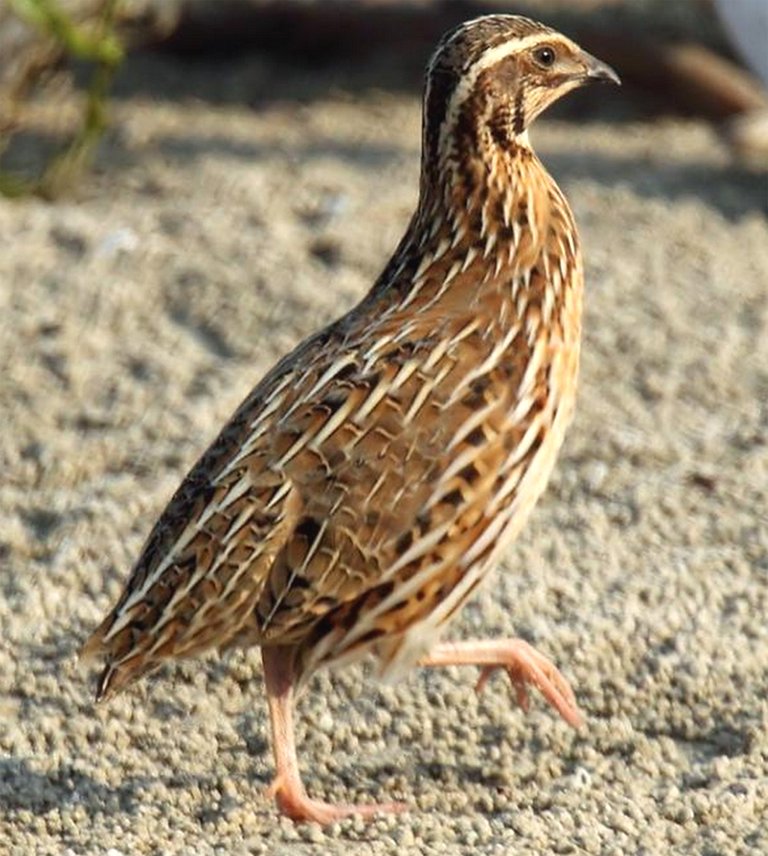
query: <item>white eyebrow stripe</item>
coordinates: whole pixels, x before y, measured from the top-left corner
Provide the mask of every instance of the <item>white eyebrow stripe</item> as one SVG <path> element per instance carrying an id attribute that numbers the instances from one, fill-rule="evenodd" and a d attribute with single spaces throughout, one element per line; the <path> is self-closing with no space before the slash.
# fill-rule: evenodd
<path id="1" fill-rule="evenodd" d="M 453 126 L 458 108 L 471 93 L 480 74 L 485 70 L 512 55 L 523 52 L 529 48 L 540 43 L 554 42 L 563 44 L 563 37 L 555 32 L 542 31 L 519 39 L 511 39 L 485 51 L 461 76 L 458 84 L 454 90 L 448 103 L 440 132 L 438 151 L 444 151 L 448 128 Z"/>
<path id="2" fill-rule="evenodd" d="M 562 41 L 562 37 L 553 32 L 542 31 L 525 37 L 506 41 L 484 52 L 478 60 L 470 66 L 469 72 L 476 74 L 512 54 L 522 52 L 531 47 L 542 42 L 557 41 Z"/>

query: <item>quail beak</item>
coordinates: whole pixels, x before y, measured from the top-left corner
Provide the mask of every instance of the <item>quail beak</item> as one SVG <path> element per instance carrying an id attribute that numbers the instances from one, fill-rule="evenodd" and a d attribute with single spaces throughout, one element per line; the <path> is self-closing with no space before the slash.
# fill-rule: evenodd
<path id="1" fill-rule="evenodd" d="M 608 65 L 585 51 L 582 51 L 582 58 L 585 70 L 584 73 L 585 82 L 609 82 L 621 86 L 621 81 L 617 73 Z"/>

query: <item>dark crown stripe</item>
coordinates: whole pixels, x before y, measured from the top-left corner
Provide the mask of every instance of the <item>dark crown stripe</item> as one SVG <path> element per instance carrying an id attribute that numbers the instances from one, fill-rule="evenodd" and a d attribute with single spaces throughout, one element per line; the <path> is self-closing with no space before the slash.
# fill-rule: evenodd
<path id="1" fill-rule="evenodd" d="M 437 160 L 441 127 L 446 117 L 451 100 L 460 81 L 485 54 L 505 43 L 541 34 L 555 34 L 547 27 L 524 17 L 508 15 L 493 15 L 482 19 L 466 22 L 447 34 L 442 40 L 435 51 L 428 66 L 424 105 L 424 146 L 428 161 L 433 163 Z M 522 131 L 524 120 L 522 101 L 518 100 L 516 106 L 515 123 L 517 132 Z"/>

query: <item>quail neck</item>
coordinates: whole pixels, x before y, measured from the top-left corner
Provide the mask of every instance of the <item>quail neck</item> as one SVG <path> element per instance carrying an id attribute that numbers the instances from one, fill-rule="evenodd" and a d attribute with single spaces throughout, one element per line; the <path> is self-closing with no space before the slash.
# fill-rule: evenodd
<path id="1" fill-rule="evenodd" d="M 471 309 L 495 294 L 512 302 L 501 307 L 501 321 L 509 323 L 524 311 L 529 298 L 558 331 L 564 329 L 558 315 L 565 307 L 565 287 L 569 282 L 576 290 L 571 311 L 578 311 L 581 279 L 578 237 L 573 215 L 564 196 L 530 146 L 529 126 L 544 108 L 575 87 L 596 79 L 615 79 L 614 73 L 561 34 L 528 19 L 516 19 L 517 38 L 510 41 L 508 16 L 495 16 L 467 24 L 442 42 L 428 68 L 424 95 L 421 178 L 418 207 L 399 249 L 377 283 L 374 294 L 385 288 L 396 290 L 406 305 L 414 301 L 432 306 L 439 302 L 442 313 Z"/>

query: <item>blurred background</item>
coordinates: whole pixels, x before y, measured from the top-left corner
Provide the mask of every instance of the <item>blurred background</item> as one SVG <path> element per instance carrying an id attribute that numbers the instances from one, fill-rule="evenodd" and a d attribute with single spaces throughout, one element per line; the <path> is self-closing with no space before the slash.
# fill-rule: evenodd
<path id="1" fill-rule="evenodd" d="M 460 21 L 487 12 L 508 10 L 511 4 L 453 0 L 277 0 L 8 0 L 0 10 L 0 146 L 7 165 L 0 186 L 7 196 L 32 191 L 56 196 L 91 158 L 106 124 L 106 101 L 140 93 L 157 98 L 180 97 L 193 92 L 168 91 L 149 69 L 147 57 L 179 60 L 209 67 L 209 85 L 193 94 L 204 100 L 256 103 L 279 95 L 307 99 L 336 86 L 352 93 L 372 87 L 400 92 L 419 91 L 425 57 L 443 32 Z M 702 116 L 721 123 L 737 154 L 765 163 L 768 156 L 765 84 L 768 80 L 768 13 L 764 0 L 559 0 L 524 0 L 513 8 L 519 14 L 548 16 L 552 24 L 568 31 L 589 49 L 622 66 L 624 79 L 646 111 Z M 267 91 L 253 72 L 236 87 L 228 86 L 220 72 L 225 64 L 232 75 L 239 62 L 251 56 L 305 70 L 334 68 L 336 73 L 310 82 L 306 76 L 286 92 Z M 45 161 L 44 152 L 70 134 L 70 148 L 51 163 Z M 31 116 L 45 99 L 58 104 L 58 120 Z M 581 116 L 588 100 L 578 97 L 562 109 Z M 131 59 L 112 92 L 112 79 L 128 54 Z M 613 104 L 627 104 L 625 95 Z M 46 146 L 39 136 L 52 137 Z"/>
<path id="2" fill-rule="evenodd" d="M 209 0 L 4 0 L 0 19 L 0 851 L 14 853 L 345 853 L 450 853 L 734 854 L 768 852 L 768 624 L 768 164 L 766 73 L 768 5 L 764 0 L 523 0 L 517 3 Z M 573 204 L 585 248 L 588 287 L 579 409 L 550 488 L 492 584 L 462 614 L 453 635 L 522 635 L 556 661 L 574 685 L 589 725 L 572 734 L 536 701 L 528 717 L 516 709 L 502 680 L 477 699 L 466 671 L 418 673 L 396 688 L 372 686 L 361 669 L 318 678 L 299 708 L 301 753 L 309 792 L 330 800 L 403 799 L 415 806 L 410 815 L 322 831 L 281 823 L 263 792 L 272 774 L 257 656 L 247 652 L 179 666 L 95 711 L 89 677 L 74 669 L 73 653 L 115 598 L 153 522 L 180 480 L 245 394 L 286 350 L 361 299 L 404 231 L 417 197 L 422 70 L 440 34 L 460 21 L 488 11 L 512 11 L 544 20 L 617 68 L 625 86 L 576 92 L 535 124 L 532 143 Z"/>

